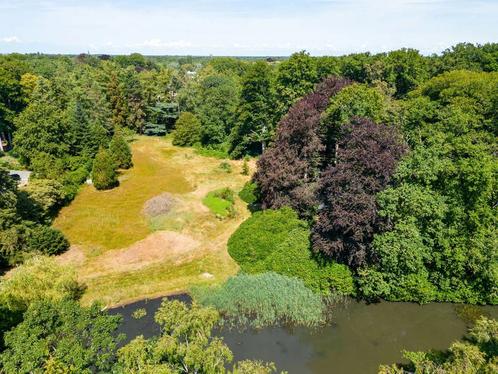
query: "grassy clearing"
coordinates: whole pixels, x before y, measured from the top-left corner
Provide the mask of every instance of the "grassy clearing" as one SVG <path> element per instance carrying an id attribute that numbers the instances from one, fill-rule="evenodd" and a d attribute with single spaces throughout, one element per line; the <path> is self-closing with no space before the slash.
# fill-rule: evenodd
<path id="1" fill-rule="evenodd" d="M 83 297 L 84 305 L 98 299 L 109 305 L 116 305 L 147 297 L 152 297 L 187 290 L 191 285 L 217 283 L 236 273 L 237 266 L 227 253 L 226 244 L 229 237 L 249 214 L 245 205 L 240 199 L 234 198 L 233 208 L 238 212 L 237 216 L 220 221 L 201 202 L 208 192 L 227 187 L 238 192 L 249 178 L 238 173 L 227 174 L 219 169 L 219 160 L 198 155 L 193 149 L 174 147 L 168 139 L 140 137 L 132 145 L 134 167 L 120 175 L 120 186 L 110 191 L 97 191 L 91 186 L 84 186 L 72 204 L 61 211 L 53 225 L 62 230 L 72 244 L 71 250 L 59 258 L 61 262 L 75 265 L 80 279 L 89 287 Z M 170 193 L 176 201 L 170 212 L 152 218 L 143 214 L 144 204 L 150 199 L 165 192 Z M 236 172 L 242 167 L 242 161 L 228 161 Z"/>

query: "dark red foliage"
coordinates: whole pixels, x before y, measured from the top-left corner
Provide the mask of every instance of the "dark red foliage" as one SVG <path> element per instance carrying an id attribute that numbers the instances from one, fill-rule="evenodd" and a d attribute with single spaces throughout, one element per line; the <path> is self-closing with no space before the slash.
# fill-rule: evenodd
<path id="1" fill-rule="evenodd" d="M 310 208 L 316 205 L 316 188 L 319 175 L 319 169 L 325 148 L 322 139 L 320 125 L 321 115 L 328 105 L 330 98 L 351 82 L 341 78 L 332 77 L 325 80 L 317 86 L 314 92 L 306 96 L 296 103 L 282 119 L 278 125 L 276 139 L 272 146 L 266 150 L 258 162 L 258 171 L 254 177 L 261 190 L 262 202 L 262 208 L 279 208 L 283 206 L 292 206 L 302 217 L 310 214 Z"/>
<path id="2" fill-rule="evenodd" d="M 393 127 L 376 124 L 369 120 L 361 118 L 355 118 L 350 125 L 344 128 L 344 134 L 339 141 L 336 162 L 325 170 L 320 179 L 319 193 L 323 206 L 318 215 L 312 234 L 313 249 L 354 266 L 363 265 L 369 256 L 369 246 L 379 224 L 375 195 L 387 186 L 399 160 L 405 152 L 406 148 L 398 131 Z"/>

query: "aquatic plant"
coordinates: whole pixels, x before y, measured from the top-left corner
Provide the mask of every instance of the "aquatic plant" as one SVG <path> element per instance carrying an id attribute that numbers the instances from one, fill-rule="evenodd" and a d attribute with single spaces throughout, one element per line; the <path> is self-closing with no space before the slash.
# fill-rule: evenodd
<path id="1" fill-rule="evenodd" d="M 301 325 L 311 327 L 318 326 L 324 322 L 324 313 L 325 307 L 321 297 L 305 287 L 304 283 L 299 279 L 268 272 L 254 275 L 240 274 L 229 279 L 221 286 L 210 288 L 202 287 L 191 289 L 194 300 L 205 306 L 211 306 L 218 310 L 222 318 L 222 322 L 231 327 L 242 327 L 247 326 L 258 328 L 275 325 Z"/>
<path id="2" fill-rule="evenodd" d="M 147 314 L 147 312 L 145 308 L 138 308 L 132 313 L 132 317 L 135 319 L 140 319 L 146 316 Z"/>

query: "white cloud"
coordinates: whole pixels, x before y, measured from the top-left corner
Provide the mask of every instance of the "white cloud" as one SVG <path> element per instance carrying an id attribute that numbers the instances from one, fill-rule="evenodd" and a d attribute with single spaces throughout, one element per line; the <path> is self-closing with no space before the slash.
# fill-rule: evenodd
<path id="1" fill-rule="evenodd" d="M 0 38 L 0 41 L 6 43 L 19 43 L 22 41 L 16 36 L 8 36 L 6 37 Z"/>
<path id="2" fill-rule="evenodd" d="M 182 40 L 174 41 L 164 41 L 159 38 L 151 38 L 153 39 L 146 40 L 142 43 L 136 44 L 131 47 L 148 47 L 160 49 L 166 48 L 181 49 L 189 48 L 193 46 L 192 42 Z"/>

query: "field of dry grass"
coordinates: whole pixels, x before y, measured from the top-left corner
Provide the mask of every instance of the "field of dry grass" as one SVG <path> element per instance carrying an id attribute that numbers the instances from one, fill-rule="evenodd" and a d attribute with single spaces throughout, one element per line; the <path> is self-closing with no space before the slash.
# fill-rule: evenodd
<path id="1" fill-rule="evenodd" d="M 124 303 L 147 297 L 153 297 L 186 290 L 192 285 L 209 282 L 221 282 L 237 271 L 237 266 L 226 251 L 227 240 L 240 223 L 250 215 L 245 204 L 237 198 L 235 203 L 236 217 L 219 220 L 202 204 L 202 200 L 209 191 L 229 187 L 238 192 L 250 177 L 241 175 L 242 162 L 230 161 L 233 171 L 229 174 L 219 168 L 221 160 L 197 155 L 193 149 L 174 147 L 168 139 L 145 137 L 138 137 L 132 144 L 134 168 L 121 173 L 119 187 L 108 191 L 98 191 L 92 186 L 84 186 L 74 201 L 61 211 L 54 224 L 63 231 L 71 243 L 71 249 L 60 257 L 61 262 L 76 265 L 80 279 L 88 286 L 83 298 L 85 305 L 97 299 L 110 306 Z M 150 217 L 143 213 L 144 204 L 151 199 L 166 192 L 175 200 L 167 213 Z"/>

